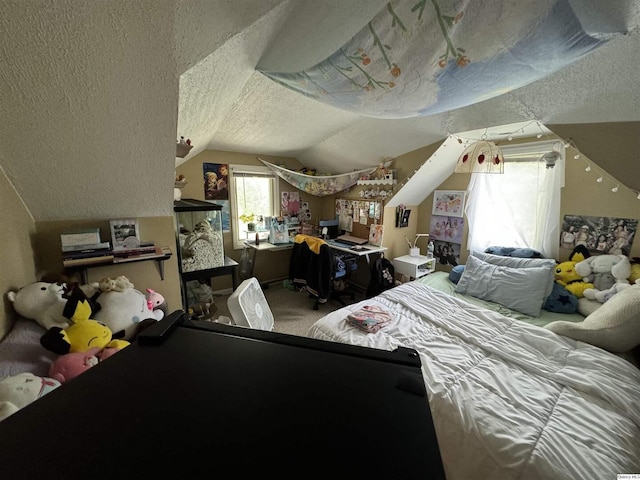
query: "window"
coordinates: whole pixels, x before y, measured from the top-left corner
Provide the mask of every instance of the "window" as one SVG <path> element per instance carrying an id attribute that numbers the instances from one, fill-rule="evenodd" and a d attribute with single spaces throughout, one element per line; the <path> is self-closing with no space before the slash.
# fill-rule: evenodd
<path id="1" fill-rule="evenodd" d="M 244 243 L 248 238 L 248 221 L 239 220 L 241 215 L 254 215 L 256 224 L 260 216 L 266 217 L 278 215 L 279 211 L 279 202 L 278 179 L 268 167 L 245 165 L 230 165 L 230 194 L 231 224 L 233 235 L 234 248 L 242 248 Z"/>
<path id="2" fill-rule="evenodd" d="M 465 211 L 469 225 L 468 250 L 473 251 L 484 251 L 488 246 L 525 247 L 536 249 L 546 258 L 557 258 L 560 228 L 560 190 L 564 183 L 564 148 L 562 148 L 561 157 L 553 167 L 548 167 L 544 161 L 540 161 L 542 155 L 550 150 L 537 150 L 533 153 L 515 155 L 510 158 L 507 147 L 502 151 L 505 157 L 504 174 L 495 174 L 473 173 L 468 188 L 468 196 Z"/>

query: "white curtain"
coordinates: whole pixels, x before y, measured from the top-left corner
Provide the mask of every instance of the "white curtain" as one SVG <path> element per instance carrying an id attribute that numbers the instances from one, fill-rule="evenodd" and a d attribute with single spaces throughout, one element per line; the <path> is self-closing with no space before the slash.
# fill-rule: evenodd
<path id="1" fill-rule="evenodd" d="M 490 246 L 516 247 L 521 248 L 528 247 L 540 251 L 545 258 L 557 258 L 559 245 L 560 221 L 560 201 L 561 189 L 564 185 L 564 160 L 558 160 L 554 168 L 546 168 L 545 162 L 533 161 L 513 161 L 505 163 L 504 174 L 495 174 L 473 173 L 468 187 L 465 211 L 469 227 L 468 250 L 473 251 L 483 251 Z"/>

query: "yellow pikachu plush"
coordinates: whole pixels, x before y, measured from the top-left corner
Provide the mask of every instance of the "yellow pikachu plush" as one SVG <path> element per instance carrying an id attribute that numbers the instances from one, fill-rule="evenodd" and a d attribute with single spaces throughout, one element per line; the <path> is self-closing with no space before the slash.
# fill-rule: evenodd
<path id="1" fill-rule="evenodd" d="M 49 350 L 62 355 L 67 353 L 84 352 L 93 347 L 101 349 L 107 347 L 122 348 L 130 344 L 124 340 L 114 340 L 110 329 L 104 324 L 90 318 L 100 307 L 97 303 L 90 301 L 79 287 L 74 287 L 70 292 L 68 300 L 63 313 L 71 322 L 70 326 L 64 329 L 57 327 L 50 328 L 40 339 L 42 346 Z"/>
<path id="2" fill-rule="evenodd" d="M 583 246 L 577 246 L 570 255 L 568 261 L 562 262 L 557 264 L 554 273 L 555 281 L 578 298 L 584 297 L 584 290 L 594 287 L 593 283 L 585 282 L 582 276 L 576 272 L 575 265 L 579 262 L 590 256 L 588 250 Z"/>

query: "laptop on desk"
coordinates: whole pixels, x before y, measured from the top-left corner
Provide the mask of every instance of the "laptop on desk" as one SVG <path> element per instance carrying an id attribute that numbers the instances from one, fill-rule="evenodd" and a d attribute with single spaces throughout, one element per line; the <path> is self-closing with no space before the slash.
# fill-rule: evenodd
<path id="1" fill-rule="evenodd" d="M 368 239 L 366 239 L 345 234 L 346 235 L 341 235 L 334 239 L 338 242 L 343 243 L 349 245 L 363 245 L 368 243 Z"/>

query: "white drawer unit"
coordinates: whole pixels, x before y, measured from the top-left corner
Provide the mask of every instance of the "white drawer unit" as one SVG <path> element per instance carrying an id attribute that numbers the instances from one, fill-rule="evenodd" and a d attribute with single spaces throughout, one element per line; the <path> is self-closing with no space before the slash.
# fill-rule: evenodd
<path id="1" fill-rule="evenodd" d="M 431 258 L 424 256 L 415 256 L 405 255 L 393 259 L 395 273 L 405 275 L 413 279 L 419 278 L 432 272 L 435 270 L 436 262 L 436 257 Z"/>

